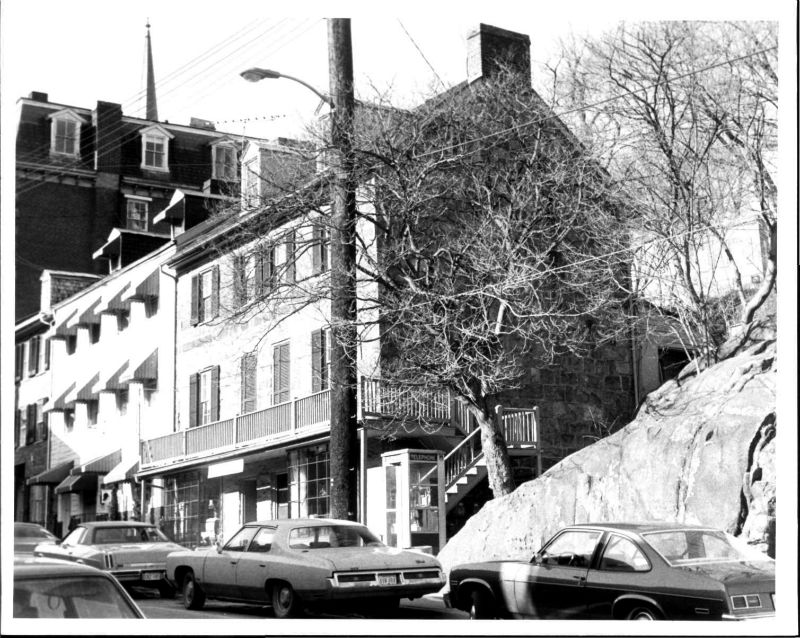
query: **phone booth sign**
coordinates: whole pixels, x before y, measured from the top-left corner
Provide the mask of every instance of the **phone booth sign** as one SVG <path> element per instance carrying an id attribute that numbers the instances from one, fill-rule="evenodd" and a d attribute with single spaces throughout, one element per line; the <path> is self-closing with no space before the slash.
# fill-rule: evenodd
<path id="1" fill-rule="evenodd" d="M 445 543 L 445 506 L 443 453 L 439 451 L 406 449 L 383 454 L 381 467 L 385 498 L 384 502 L 385 520 L 376 520 L 378 516 L 370 515 L 370 526 L 384 532 L 383 537 L 387 545 L 400 548 L 416 548 L 436 554 Z"/>

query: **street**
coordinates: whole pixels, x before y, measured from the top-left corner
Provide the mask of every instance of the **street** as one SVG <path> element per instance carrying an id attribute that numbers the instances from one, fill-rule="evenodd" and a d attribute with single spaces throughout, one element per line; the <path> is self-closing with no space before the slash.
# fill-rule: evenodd
<path id="1" fill-rule="evenodd" d="M 225 602 L 213 600 L 207 602 L 201 611 L 188 610 L 184 608 L 179 594 L 174 600 L 163 599 L 153 592 L 145 590 L 135 590 L 132 594 L 137 603 L 148 618 L 163 619 L 183 618 L 188 619 L 224 619 L 238 618 L 247 619 L 274 618 L 272 611 L 269 607 Z M 431 596 L 413 600 L 403 599 L 397 612 L 390 618 L 407 620 L 432 619 L 456 620 L 469 618 L 465 612 L 446 608 L 440 597 Z M 387 616 L 365 610 L 340 612 L 328 609 L 324 611 L 310 610 L 304 617 L 310 619 L 386 619 Z"/>

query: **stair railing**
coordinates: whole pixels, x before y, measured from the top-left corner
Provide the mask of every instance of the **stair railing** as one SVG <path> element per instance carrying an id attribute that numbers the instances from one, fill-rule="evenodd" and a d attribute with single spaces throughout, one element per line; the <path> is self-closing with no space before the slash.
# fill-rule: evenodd
<path id="1" fill-rule="evenodd" d="M 445 483 L 446 488 L 452 486 L 471 467 L 480 459 L 483 454 L 480 435 L 481 430 L 478 428 L 473 431 L 446 455 L 443 460 L 444 465 Z"/>

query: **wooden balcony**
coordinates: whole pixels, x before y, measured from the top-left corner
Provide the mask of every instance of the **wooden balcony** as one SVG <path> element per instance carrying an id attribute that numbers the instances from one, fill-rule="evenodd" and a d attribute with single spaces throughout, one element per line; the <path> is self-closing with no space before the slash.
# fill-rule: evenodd
<path id="1" fill-rule="evenodd" d="M 141 442 L 140 453 L 140 468 L 145 469 L 193 459 L 209 458 L 218 454 L 238 449 L 254 448 L 290 440 L 329 429 L 330 409 L 329 391 L 325 390 L 302 398 L 272 406 L 265 409 L 183 430 Z"/>

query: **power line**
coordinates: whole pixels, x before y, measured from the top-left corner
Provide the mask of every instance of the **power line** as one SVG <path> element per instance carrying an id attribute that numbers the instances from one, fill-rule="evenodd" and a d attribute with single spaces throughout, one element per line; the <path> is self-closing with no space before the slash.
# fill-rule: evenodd
<path id="1" fill-rule="evenodd" d="M 407 30 L 400 19 L 398 17 L 398 22 L 403 30 L 428 66 L 436 77 L 440 84 L 446 91 L 447 87 L 433 66 L 424 54 L 413 38 Z"/>

